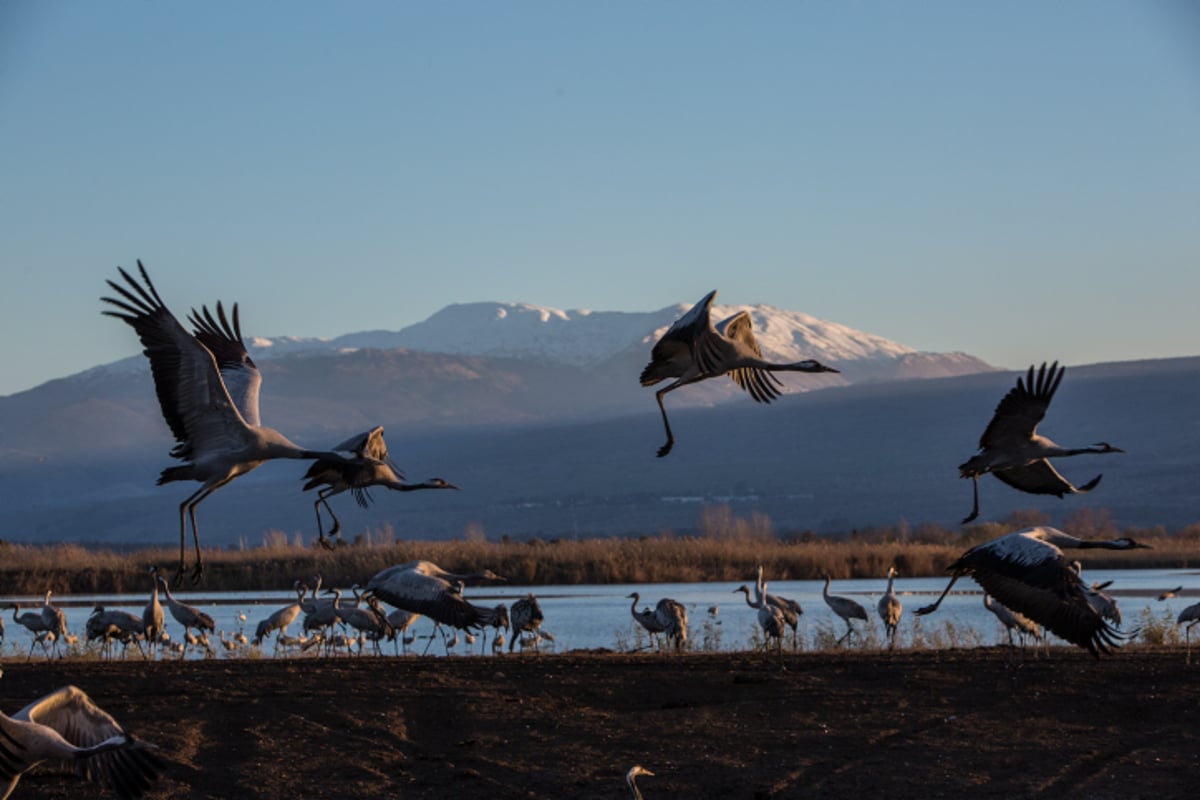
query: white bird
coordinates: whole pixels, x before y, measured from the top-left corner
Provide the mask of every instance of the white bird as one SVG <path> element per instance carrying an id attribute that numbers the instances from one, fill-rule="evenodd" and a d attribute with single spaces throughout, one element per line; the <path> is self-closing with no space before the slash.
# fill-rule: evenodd
<path id="1" fill-rule="evenodd" d="M 195 544 L 196 562 L 192 575 L 193 583 L 202 577 L 204 570 L 195 513 L 197 506 L 217 489 L 272 459 L 325 459 L 350 462 L 356 459 L 330 451 L 315 451 L 299 447 L 276 430 L 259 424 L 259 390 L 262 376 L 248 354 L 241 333 L 237 304 L 233 306 L 232 325 L 219 302 L 215 318 L 205 306 L 189 317 L 195 331 L 190 334 L 164 305 L 140 260 L 137 265 L 145 286 L 121 268 L 117 268 L 129 287 L 107 280 L 108 285 L 124 299 L 105 297 L 101 300 L 118 308 L 101 312 L 122 320 L 135 329 L 149 360 L 161 411 L 177 442 L 169 455 L 187 463 L 162 470 L 157 484 L 195 479 L 202 485 L 180 505 L 180 561 L 176 582 L 181 580 L 186 568 L 186 518 L 190 517 Z"/>
<path id="2" fill-rule="evenodd" d="M 830 594 L 831 576 L 827 573 L 824 577 L 825 583 L 823 594 L 824 600 L 833 611 L 846 622 L 848 630 L 836 643 L 839 644 L 848 639 L 855 631 L 851 623 L 851 619 L 858 619 L 869 622 L 869 617 L 865 608 L 858 602 L 848 597 L 832 595 Z"/>
<path id="3" fill-rule="evenodd" d="M 332 548 L 322 528 L 320 509 L 323 504 L 334 524 L 328 535 L 341 542 L 339 521 L 328 503 L 329 498 L 349 490 L 360 507 L 366 508 L 371 500 L 368 490 L 370 486 L 382 486 L 391 490 L 405 492 L 429 489 L 460 489 L 440 478 L 432 478 L 422 483 L 414 484 L 405 483 L 403 474 L 389 456 L 383 437 L 383 427 L 379 426 L 350 438 L 334 447 L 334 451 L 354 454 L 360 460 L 350 463 L 340 460 L 318 459 L 309 468 L 303 477 L 307 481 L 303 487 L 305 491 L 319 487 L 317 500 L 314 504 L 318 524 L 319 544 L 326 549 Z"/>
<path id="4" fill-rule="evenodd" d="M 154 746 L 136 739 L 125 732 L 112 716 L 99 707 L 79 688 L 68 685 L 32 703 L 10 717 L 0 712 L 0 800 L 8 799 L 24 773 L 41 762 L 49 760 L 70 762 L 80 777 L 127 798 L 141 797 L 152 785 L 163 765 L 161 760 L 154 752 Z"/>
<path id="5" fill-rule="evenodd" d="M 1177 619 L 1177 624 L 1189 623 L 1185 629 L 1185 638 L 1187 650 L 1187 663 L 1190 664 L 1190 629 L 1198 622 L 1200 622 L 1200 603 L 1196 603 L 1182 610 Z"/>
<path id="6" fill-rule="evenodd" d="M 710 318 L 711 306 L 717 293 L 714 289 L 672 325 L 653 347 L 650 361 L 640 375 L 641 386 L 650 386 L 674 377 L 674 382 L 655 392 L 668 440 L 658 451 L 658 457 L 666 456 L 672 449 L 674 441 L 663 402 L 664 396 L 674 389 L 703 380 L 728 374 L 732 380 L 758 402 L 768 403 L 780 396 L 782 385 L 772 373 L 776 371 L 794 371 L 814 373 L 839 371 L 811 359 L 792 363 L 774 363 L 765 361 L 752 329 L 751 317 L 748 311 L 739 312 L 714 326 Z"/>
<path id="7" fill-rule="evenodd" d="M 973 510 L 962 522 L 969 523 L 979 516 L 978 478 L 987 473 L 1018 490 L 1033 494 L 1049 494 L 1060 498 L 1067 494 L 1089 492 L 1099 484 L 1102 474 L 1077 488 L 1056 471 L 1047 459 L 1090 453 L 1125 452 L 1105 442 L 1082 448 L 1064 448 L 1037 433 L 1037 425 L 1041 422 L 1065 372 L 1055 361 L 1049 368 L 1044 362 L 1036 374 L 1032 365 L 1024 379 L 1018 377 L 1016 387 L 1010 390 L 996 407 L 993 417 L 979 440 L 980 452 L 959 466 L 960 477 L 973 479 Z"/>
<path id="8" fill-rule="evenodd" d="M 639 765 L 635 765 L 626 773 L 626 782 L 628 787 L 631 791 L 634 800 L 644 800 L 643 796 L 636 784 L 636 778 L 640 776 L 649 776 L 653 777 L 654 773 Z"/>
<path id="9" fill-rule="evenodd" d="M 502 604 L 494 608 L 477 606 L 467 601 L 457 589 L 456 583 L 481 580 L 500 581 L 505 580 L 488 569 L 475 573 L 459 574 L 449 572 L 428 561 L 414 561 L 384 569 L 372 577 L 367 583 L 366 592 L 395 607 L 426 616 L 437 623 L 448 625 L 456 629 L 481 628 L 487 626 L 507 625 L 508 617 L 507 608 Z"/>
<path id="10" fill-rule="evenodd" d="M 878 603 L 878 613 L 885 626 L 885 632 L 889 641 L 889 646 L 893 646 L 896 633 L 902 614 L 902 604 L 894 590 L 894 578 L 897 574 L 894 567 L 888 567 L 888 582 L 886 592 L 880 599 Z"/>
<path id="11" fill-rule="evenodd" d="M 948 567 L 952 579 L 936 602 L 916 611 L 917 615 L 929 614 L 936 610 L 959 576 L 970 575 L 990 594 L 1008 608 L 1029 618 L 1063 639 L 1086 649 L 1096 656 L 1118 646 L 1125 637 L 1096 613 L 1089 601 L 1086 587 L 1067 561 L 1062 548 L 1098 548 L 1115 550 L 1150 549 L 1128 538 L 1109 540 L 1083 540 L 1051 527 L 1033 527 L 1005 535 L 970 549 Z"/>

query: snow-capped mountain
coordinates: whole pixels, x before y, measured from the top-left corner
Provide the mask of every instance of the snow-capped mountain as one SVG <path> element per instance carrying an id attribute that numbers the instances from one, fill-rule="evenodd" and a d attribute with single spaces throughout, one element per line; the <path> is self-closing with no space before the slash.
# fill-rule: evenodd
<path id="1" fill-rule="evenodd" d="M 353 333 L 327 340 L 295 337 L 253 338 L 248 342 L 256 359 L 307 351 L 344 352 L 365 348 L 382 349 L 399 348 L 464 355 L 528 359 L 579 367 L 592 366 L 635 348 L 649 352 L 650 347 L 690 306 L 684 303 L 649 312 L 594 311 L 583 309 L 562 310 L 525 303 L 480 302 L 449 305 L 421 322 L 396 331 L 372 331 Z M 714 318 L 719 320 L 744 310 L 750 311 L 756 335 L 767 359 L 790 361 L 812 358 L 835 364 L 850 361 L 888 361 L 916 355 L 915 349 L 885 338 L 799 312 L 762 305 L 714 305 Z M 958 374 L 989 369 L 985 363 L 964 354 L 944 354 L 951 357 L 942 374 Z"/>

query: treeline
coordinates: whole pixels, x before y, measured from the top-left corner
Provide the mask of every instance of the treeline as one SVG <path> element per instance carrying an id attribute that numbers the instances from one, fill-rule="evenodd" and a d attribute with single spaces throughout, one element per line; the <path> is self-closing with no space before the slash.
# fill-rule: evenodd
<path id="1" fill-rule="evenodd" d="M 684 536 L 670 531 L 645 536 L 516 540 L 505 535 L 492 541 L 476 526 L 465 538 L 447 541 L 401 541 L 387 528 L 367 534 L 332 552 L 292 542 L 279 531 L 264 535 L 262 545 L 205 551 L 206 576 L 199 589 L 209 591 L 285 590 L 320 573 L 327 585 L 364 584 L 375 572 L 395 564 L 424 558 L 456 572 L 490 568 L 516 585 L 742 581 L 752 579 L 756 565 L 763 564 L 771 580 L 817 579 L 827 573 L 836 579 L 884 576 L 891 565 L 904 577 L 940 575 L 967 547 L 1046 520 L 1039 512 L 1020 512 L 998 522 L 953 529 L 935 525 L 895 525 L 861 529 L 833 536 L 803 531 L 775 532 L 766 516 L 736 517 L 723 505 L 705 511 L 698 531 Z M 142 592 L 150 589 L 149 568 L 155 564 L 169 577 L 177 566 L 178 551 L 167 547 L 124 552 L 65 544 L 43 546 L 0 542 L 0 596 L 40 595 L 51 588 L 57 595 Z M 1128 534 L 1154 549 L 1125 552 L 1093 550 L 1077 553 L 1088 568 L 1190 568 L 1200 566 L 1200 523 L 1170 533 L 1163 528 L 1118 530 L 1104 512 L 1082 510 L 1061 525 L 1067 532 L 1087 538 L 1110 538 Z"/>

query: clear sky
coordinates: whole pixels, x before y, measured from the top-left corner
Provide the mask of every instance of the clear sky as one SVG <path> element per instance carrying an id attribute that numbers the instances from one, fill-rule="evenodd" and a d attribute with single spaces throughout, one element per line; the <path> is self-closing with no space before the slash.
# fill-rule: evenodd
<path id="1" fill-rule="evenodd" d="M 99 314 L 105 279 L 141 257 L 175 312 L 218 299 L 240 301 L 247 334 L 324 336 L 409 325 L 454 302 L 493 300 L 601 310 L 652 310 L 720 288 L 724 303 L 770 303 L 857 327 L 924 350 L 962 350 L 1014 369 L 1047 358 L 1073 363 L 1200 353 L 1200 13 L 1184 1 L 848 2 L 166 2 L 1 0 L 0 5 L 0 261 L 3 271 L 0 395 L 138 352 L 131 330 Z"/>

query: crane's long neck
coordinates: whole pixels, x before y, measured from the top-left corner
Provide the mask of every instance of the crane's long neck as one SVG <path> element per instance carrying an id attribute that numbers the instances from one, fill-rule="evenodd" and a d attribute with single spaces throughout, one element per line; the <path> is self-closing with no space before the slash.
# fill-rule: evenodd
<path id="1" fill-rule="evenodd" d="M 825 583 L 823 591 L 824 598 L 828 600 L 830 593 L 831 577 L 827 575 L 825 578 Z"/>
<path id="2" fill-rule="evenodd" d="M 631 776 L 627 776 L 627 783 L 632 792 L 632 797 L 636 800 L 644 800 L 643 796 L 636 784 L 635 776 L 629 775 Z"/>
<path id="3" fill-rule="evenodd" d="M 631 597 L 632 597 L 631 609 L 631 613 L 636 620 L 639 617 L 637 609 L 637 604 L 640 598 L 638 594 L 634 593 Z M 14 613 L 14 620 L 15 618 L 15 611 Z"/>

